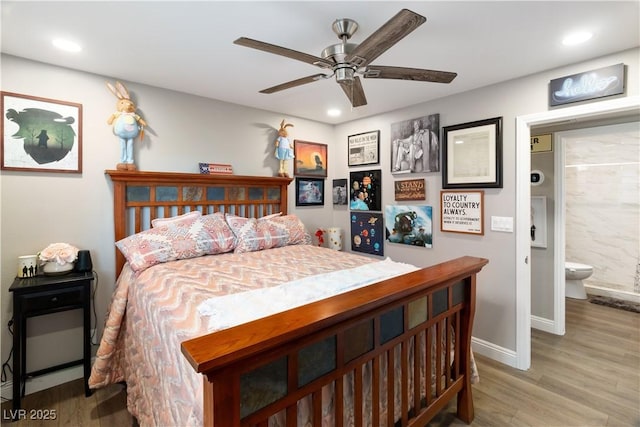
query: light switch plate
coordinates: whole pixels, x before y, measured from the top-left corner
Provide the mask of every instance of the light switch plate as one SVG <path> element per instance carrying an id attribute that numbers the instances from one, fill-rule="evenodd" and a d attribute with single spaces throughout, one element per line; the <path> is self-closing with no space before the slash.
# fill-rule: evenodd
<path id="1" fill-rule="evenodd" d="M 491 216 L 491 227 L 492 231 L 509 232 L 513 232 L 513 217 L 509 217 Z"/>

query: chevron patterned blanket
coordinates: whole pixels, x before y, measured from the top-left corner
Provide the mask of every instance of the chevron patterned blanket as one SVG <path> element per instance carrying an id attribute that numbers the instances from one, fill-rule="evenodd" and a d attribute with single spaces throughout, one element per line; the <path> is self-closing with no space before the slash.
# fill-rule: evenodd
<path id="1" fill-rule="evenodd" d="M 177 426 L 202 425 L 202 377 L 193 370 L 181 353 L 180 342 L 208 333 L 208 316 L 199 315 L 197 308 L 204 302 L 214 297 L 240 293 L 252 290 L 275 287 L 284 283 L 324 273 L 354 268 L 378 261 L 367 257 L 309 245 L 295 245 L 255 252 L 238 254 L 230 253 L 169 262 L 148 268 L 137 275 L 126 265 L 118 279 L 89 382 L 91 388 L 99 388 L 112 383 L 127 381 L 127 406 L 132 415 L 136 417 L 140 426 Z M 241 304 L 232 308 L 237 311 L 244 310 Z"/>

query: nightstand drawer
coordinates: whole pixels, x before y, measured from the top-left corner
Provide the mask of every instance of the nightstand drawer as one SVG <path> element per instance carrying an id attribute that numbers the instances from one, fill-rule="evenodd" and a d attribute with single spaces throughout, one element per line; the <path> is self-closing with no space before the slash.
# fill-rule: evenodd
<path id="1" fill-rule="evenodd" d="M 67 290 L 60 290 L 38 293 L 34 293 L 34 295 L 24 295 L 22 302 L 22 308 L 24 312 L 27 312 L 41 310 L 55 310 L 55 309 L 72 305 L 81 305 L 83 301 L 83 288 L 72 288 Z"/>

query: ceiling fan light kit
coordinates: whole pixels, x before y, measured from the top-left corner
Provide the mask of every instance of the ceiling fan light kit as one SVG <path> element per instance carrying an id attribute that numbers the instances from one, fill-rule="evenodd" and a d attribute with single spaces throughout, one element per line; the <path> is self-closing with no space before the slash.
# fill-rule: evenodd
<path id="1" fill-rule="evenodd" d="M 367 105 L 366 97 L 358 73 L 365 78 L 408 80 L 441 83 L 449 83 L 458 75 L 452 72 L 391 66 L 368 65 L 374 60 L 425 22 L 426 18 L 407 9 L 403 9 L 361 43 L 357 44 L 347 42 L 359 28 L 357 22 L 347 18 L 335 20 L 331 28 L 342 42 L 324 48 L 319 57 L 268 43 L 244 37 L 234 40 L 235 44 L 282 56 L 307 63 L 331 72 L 331 74 L 316 74 L 287 82 L 259 91 L 268 94 L 329 78 L 335 76 L 336 81 L 342 88 L 353 107 Z"/>

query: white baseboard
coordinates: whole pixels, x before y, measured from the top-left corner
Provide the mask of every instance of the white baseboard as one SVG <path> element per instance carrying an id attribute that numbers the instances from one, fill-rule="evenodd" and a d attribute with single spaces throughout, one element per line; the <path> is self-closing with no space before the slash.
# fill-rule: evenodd
<path id="1" fill-rule="evenodd" d="M 640 303 L 640 294 L 636 293 L 602 287 L 585 283 L 584 285 L 586 290 L 588 294 L 609 297 L 619 299 L 636 303 Z"/>
<path id="2" fill-rule="evenodd" d="M 555 331 L 555 322 L 549 319 L 531 315 L 531 327 L 535 329 L 541 330 L 553 334 L 557 334 Z"/>
<path id="3" fill-rule="evenodd" d="M 492 343 L 473 337 L 472 338 L 472 346 L 474 353 L 480 354 L 487 357 L 512 367 L 517 368 L 517 355 L 515 351 L 500 347 Z"/>
<path id="4" fill-rule="evenodd" d="M 84 377 L 83 365 L 76 366 L 64 369 L 47 374 L 28 379 L 26 382 L 25 391 L 25 395 L 27 395 L 78 379 Z M 13 381 L 8 381 L 1 384 L 1 395 L 3 400 L 12 400 L 13 394 Z"/>

